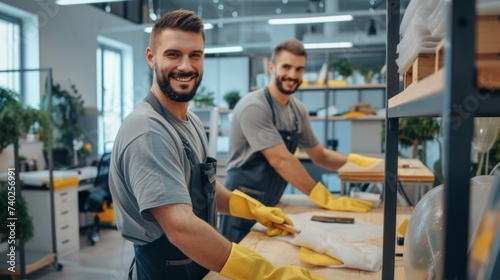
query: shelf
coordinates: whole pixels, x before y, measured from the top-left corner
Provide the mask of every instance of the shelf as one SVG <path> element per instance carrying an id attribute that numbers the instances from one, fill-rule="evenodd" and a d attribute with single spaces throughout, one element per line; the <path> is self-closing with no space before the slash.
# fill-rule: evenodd
<path id="1" fill-rule="evenodd" d="M 316 116 L 312 116 L 310 117 L 311 121 L 327 121 L 325 120 L 332 121 L 378 121 L 385 120 L 385 116 L 368 115 L 366 116 L 355 118 L 344 118 L 341 116 L 320 117 Z"/>
<path id="2" fill-rule="evenodd" d="M 387 88 L 385 83 L 380 83 L 382 84 L 375 84 L 355 85 L 335 86 L 329 87 L 331 86 L 321 85 L 313 85 L 301 86 L 297 89 L 298 91 L 319 90 L 360 90 L 379 89 L 383 89 Z M 251 89 L 253 92 L 261 87 L 252 86 Z"/>
<path id="3" fill-rule="evenodd" d="M 378 89 L 385 89 L 386 85 L 387 84 L 367 84 L 363 85 L 353 85 L 335 86 L 315 85 L 302 86 L 297 89 L 303 91 L 310 90 L 327 90 L 325 89 L 332 90 L 357 90 Z"/>
<path id="4" fill-rule="evenodd" d="M 29 274 L 46 266 L 52 264 L 56 262 L 56 253 L 48 253 L 50 254 L 26 250 L 25 254 L 26 262 L 26 274 Z M 16 264 L 16 272 L 12 272 L 8 270 L 8 266 L 5 265 L 8 259 L 6 254 L 2 254 L 2 257 L 0 257 L 1 262 L 0 269 L 0 275 L 11 275 L 16 276 L 20 275 L 20 268 L 18 264 Z M 16 256 L 19 256 L 19 252 L 16 250 Z"/>
<path id="5" fill-rule="evenodd" d="M 388 117 L 391 118 L 396 117 L 437 116 L 441 115 L 443 108 L 443 100 L 444 80 L 445 74 L 443 68 L 434 74 L 427 77 L 418 82 L 412 83 L 407 89 L 388 100 Z"/>
<path id="6" fill-rule="evenodd" d="M 407 89 L 388 100 L 388 118 L 403 117 L 423 117 L 427 116 L 436 117 L 441 116 L 444 108 L 443 100 L 444 92 L 445 71 L 444 68 L 429 76 L 422 80 L 411 84 Z M 474 103 L 478 106 L 474 111 L 475 116 L 480 117 L 494 116 L 498 115 L 498 109 L 500 105 L 500 91 L 497 89 L 479 89 L 471 98 L 469 106 L 475 106 Z M 469 104 L 461 104 L 465 107 Z"/>

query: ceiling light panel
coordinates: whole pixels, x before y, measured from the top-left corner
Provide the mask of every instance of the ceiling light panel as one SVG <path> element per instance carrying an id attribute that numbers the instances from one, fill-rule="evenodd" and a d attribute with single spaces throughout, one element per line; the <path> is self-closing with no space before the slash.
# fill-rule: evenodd
<path id="1" fill-rule="evenodd" d="M 327 16 L 315 17 L 293 18 L 282 18 L 272 19 L 268 20 L 268 23 L 272 25 L 296 24 L 318 23 L 333 22 L 352 21 L 354 16 L 350 15 L 337 15 L 335 16 Z"/>
<path id="2" fill-rule="evenodd" d="M 108 2 L 122 2 L 125 0 L 56 0 L 56 4 L 61 5 L 73 5 L 86 4 L 90 4 Z"/>
<path id="3" fill-rule="evenodd" d="M 204 51 L 205 54 L 226 53 L 241 52 L 243 51 L 243 47 L 241 46 L 227 46 L 225 47 L 206 47 Z"/>
<path id="4" fill-rule="evenodd" d="M 304 43 L 304 48 L 307 49 L 323 49 L 342 48 L 349 48 L 353 47 L 353 43 L 349 42 L 333 42 L 329 43 Z"/>

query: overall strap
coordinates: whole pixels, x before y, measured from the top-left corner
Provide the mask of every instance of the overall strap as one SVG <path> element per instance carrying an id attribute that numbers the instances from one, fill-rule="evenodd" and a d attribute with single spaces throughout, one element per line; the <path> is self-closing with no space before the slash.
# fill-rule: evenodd
<path id="1" fill-rule="evenodd" d="M 265 96 L 268 103 L 270 107 L 272 112 L 272 117 L 273 123 L 276 127 L 276 117 L 273 105 L 273 103 L 271 95 L 268 89 L 268 87 L 265 87 L 264 92 L 265 90 Z M 298 131 L 298 121 L 297 114 L 293 108 L 292 104 L 290 102 L 291 106 L 290 109 L 293 111 L 294 115 L 294 122 L 295 128 L 294 126 L 294 131 Z"/>
<path id="2" fill-rule="evenodd" d="M 144 100 L 151 105 L 152 108 L 159 114 L 168 122 L 168 120 L 163 111 L 161 107 L 161 105 L 158 99 L 150 92 L 146 97 Z M 183 143 L 188 144 L 190 144 L 189 143 L 177 129 L 172 125 L 172 126 L 177 133 Z"/>

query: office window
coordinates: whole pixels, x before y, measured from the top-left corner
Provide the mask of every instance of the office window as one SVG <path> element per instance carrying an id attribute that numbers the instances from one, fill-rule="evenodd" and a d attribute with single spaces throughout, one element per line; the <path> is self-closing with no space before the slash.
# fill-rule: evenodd
<path id="1" fill-rule="evenodd" d="M 2 13 L 0 13 L 0 70 L 4 70 L 21 69 L 21 20 Z M 21 74 L 18 72 L 13 72 L 9 73 L 0 73 L 0 85 L 13 90 L 18 93 L 21 92 Z"/>
<path id="2" fill-rule="evenodd" d="M 123 64 L 123 55 L 121 50 L 100 43 L 97 51 L 98 93 L 97 97 L 98 109 L 98 151 L 100 155 L 106 152 L 111 152 L 114 141 L 119 128 L 124 117 L 123 80 L 122 66 Z"/>

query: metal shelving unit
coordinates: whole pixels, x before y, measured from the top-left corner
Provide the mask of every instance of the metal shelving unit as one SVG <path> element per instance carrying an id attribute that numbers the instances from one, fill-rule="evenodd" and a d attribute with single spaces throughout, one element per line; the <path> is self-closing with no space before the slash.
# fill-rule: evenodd
<path id="1" fill-rule="evenodd" d="M 221 137 L 228 138 L 227 134 L 230 127 L 231 113 L 232 115 L 233 110 L 219 107 L 211 107 L 207 108 L 195 108 L 189 109 L 198 116 L 203 123 L 207 134 L 208 144 L 208 155 L 217 159 L 217 178 L 222 184 L 225 180 L 226 174 L 226 167 L 228 155 L 227 152 L 221 152 L 221 150 L 227 150 L 229 143 L 222 148 L 220 141 Z"/>
<path id="2" fill-rule="evenodd" d="M 357 102 L 362 102 L 361 94 L 366 91 L 372 90 L 381 91 L 386 88 L 386 84 L 379 84 L 354 85 L 334 86 L 323 85 L 321 86 L 315 85 L 301 86 L 297 91 L 297 98 L 303 102 L 309 91 L 310 92 L 323 92 L 324 104 L 326 107 L 326 114 L 328 115 L 329 106 L 336 104 L 335 96 L 338 91 L 349 91 L 356 92 L 357 96 Z M 345 121 L 347 120 L 341 116 L 310 116 L 311 121 L 323 121 L 324 144 L 328 146 L 328 139 L 329 139 L 335 136 L 335 127 L 330 128 L 332 121 Z M 368 115 L 366 116 L 348 120 L 348 121 L 381 121 L 385 119 L 385 117 Z M 378 92 L 375 94 L 383 94 L 383 92 Z M 382 103 L 386 103 L 384 99 Z"/>
<path id="3" fill-rule="evenodd" d="M 26 275 L 43 267 L 49 265 L 53 265 L 57 270 L 61 270 L 64 267 L 58 262 L 55 231 L 56 233 L 55 222 L 54 197 L 53 156 L 52 153 L 52 135 L 48 135 L 47 160 L 47 168 L 49 171 L 49 180 L 48 185 L 50 197 L 50 224 L 53 243 L 52 244 L 52 252 L 40 252 L 30 251 L 29 248 L 25 248 L 25 240 L 19 240 L 19 245 L 16 249 L 19 253 L 19 266 L 16 265 L 16 273 L 12 274 L 7 271 L 6 273 L 20 278 L 18 279 L 25 279 Z M 38 68 L 36 69 L 22 69 L 0 70 L 0 73 L 23 73 L 30 72 L 47 73 L 45 91 L 48 96 L 49 103 L 48 106 L 48 111 L 52 112 L 52 101 L 51 97 L 52 93 L 52 68 Z M 14 149 L 14 164 L 15 168 L 16 196 L 22 196 L 22 185 L 19 172 L 20 168 L 19 151 L 18 142 Z M 34 233 L 36 235 L 36 228 Z"/>
<path id="4" fill-rule="evenodd" d="M 394 279 L 394 265 L 396 202 L 398 130 L 398 119 L 402 117 L 437 116 L 443 117 L 444 145 L 444 210 L 443 233 L 441 239 L 442 262 L 437 268 L 437 279 L 467 279 L 468 226 L 469 206 L 470 156 L 474 117 L 500 116 L 500 89 L 477 89 L 475 62 L 475 36 L 476 14 L 470 11 L 475 11 L 475 1 L 450 1 L 448 8 L 444 69 L 420 81 L 398 95 L 399 82 L 396 62 L 396 46 L 399 41 L 400 9 L 393 9 L 400 6 L 400 0 L 387 0 L 387 117 L 386 126 L 386 153 L 384 211 L 384 234 L 382 279 Z"/>

